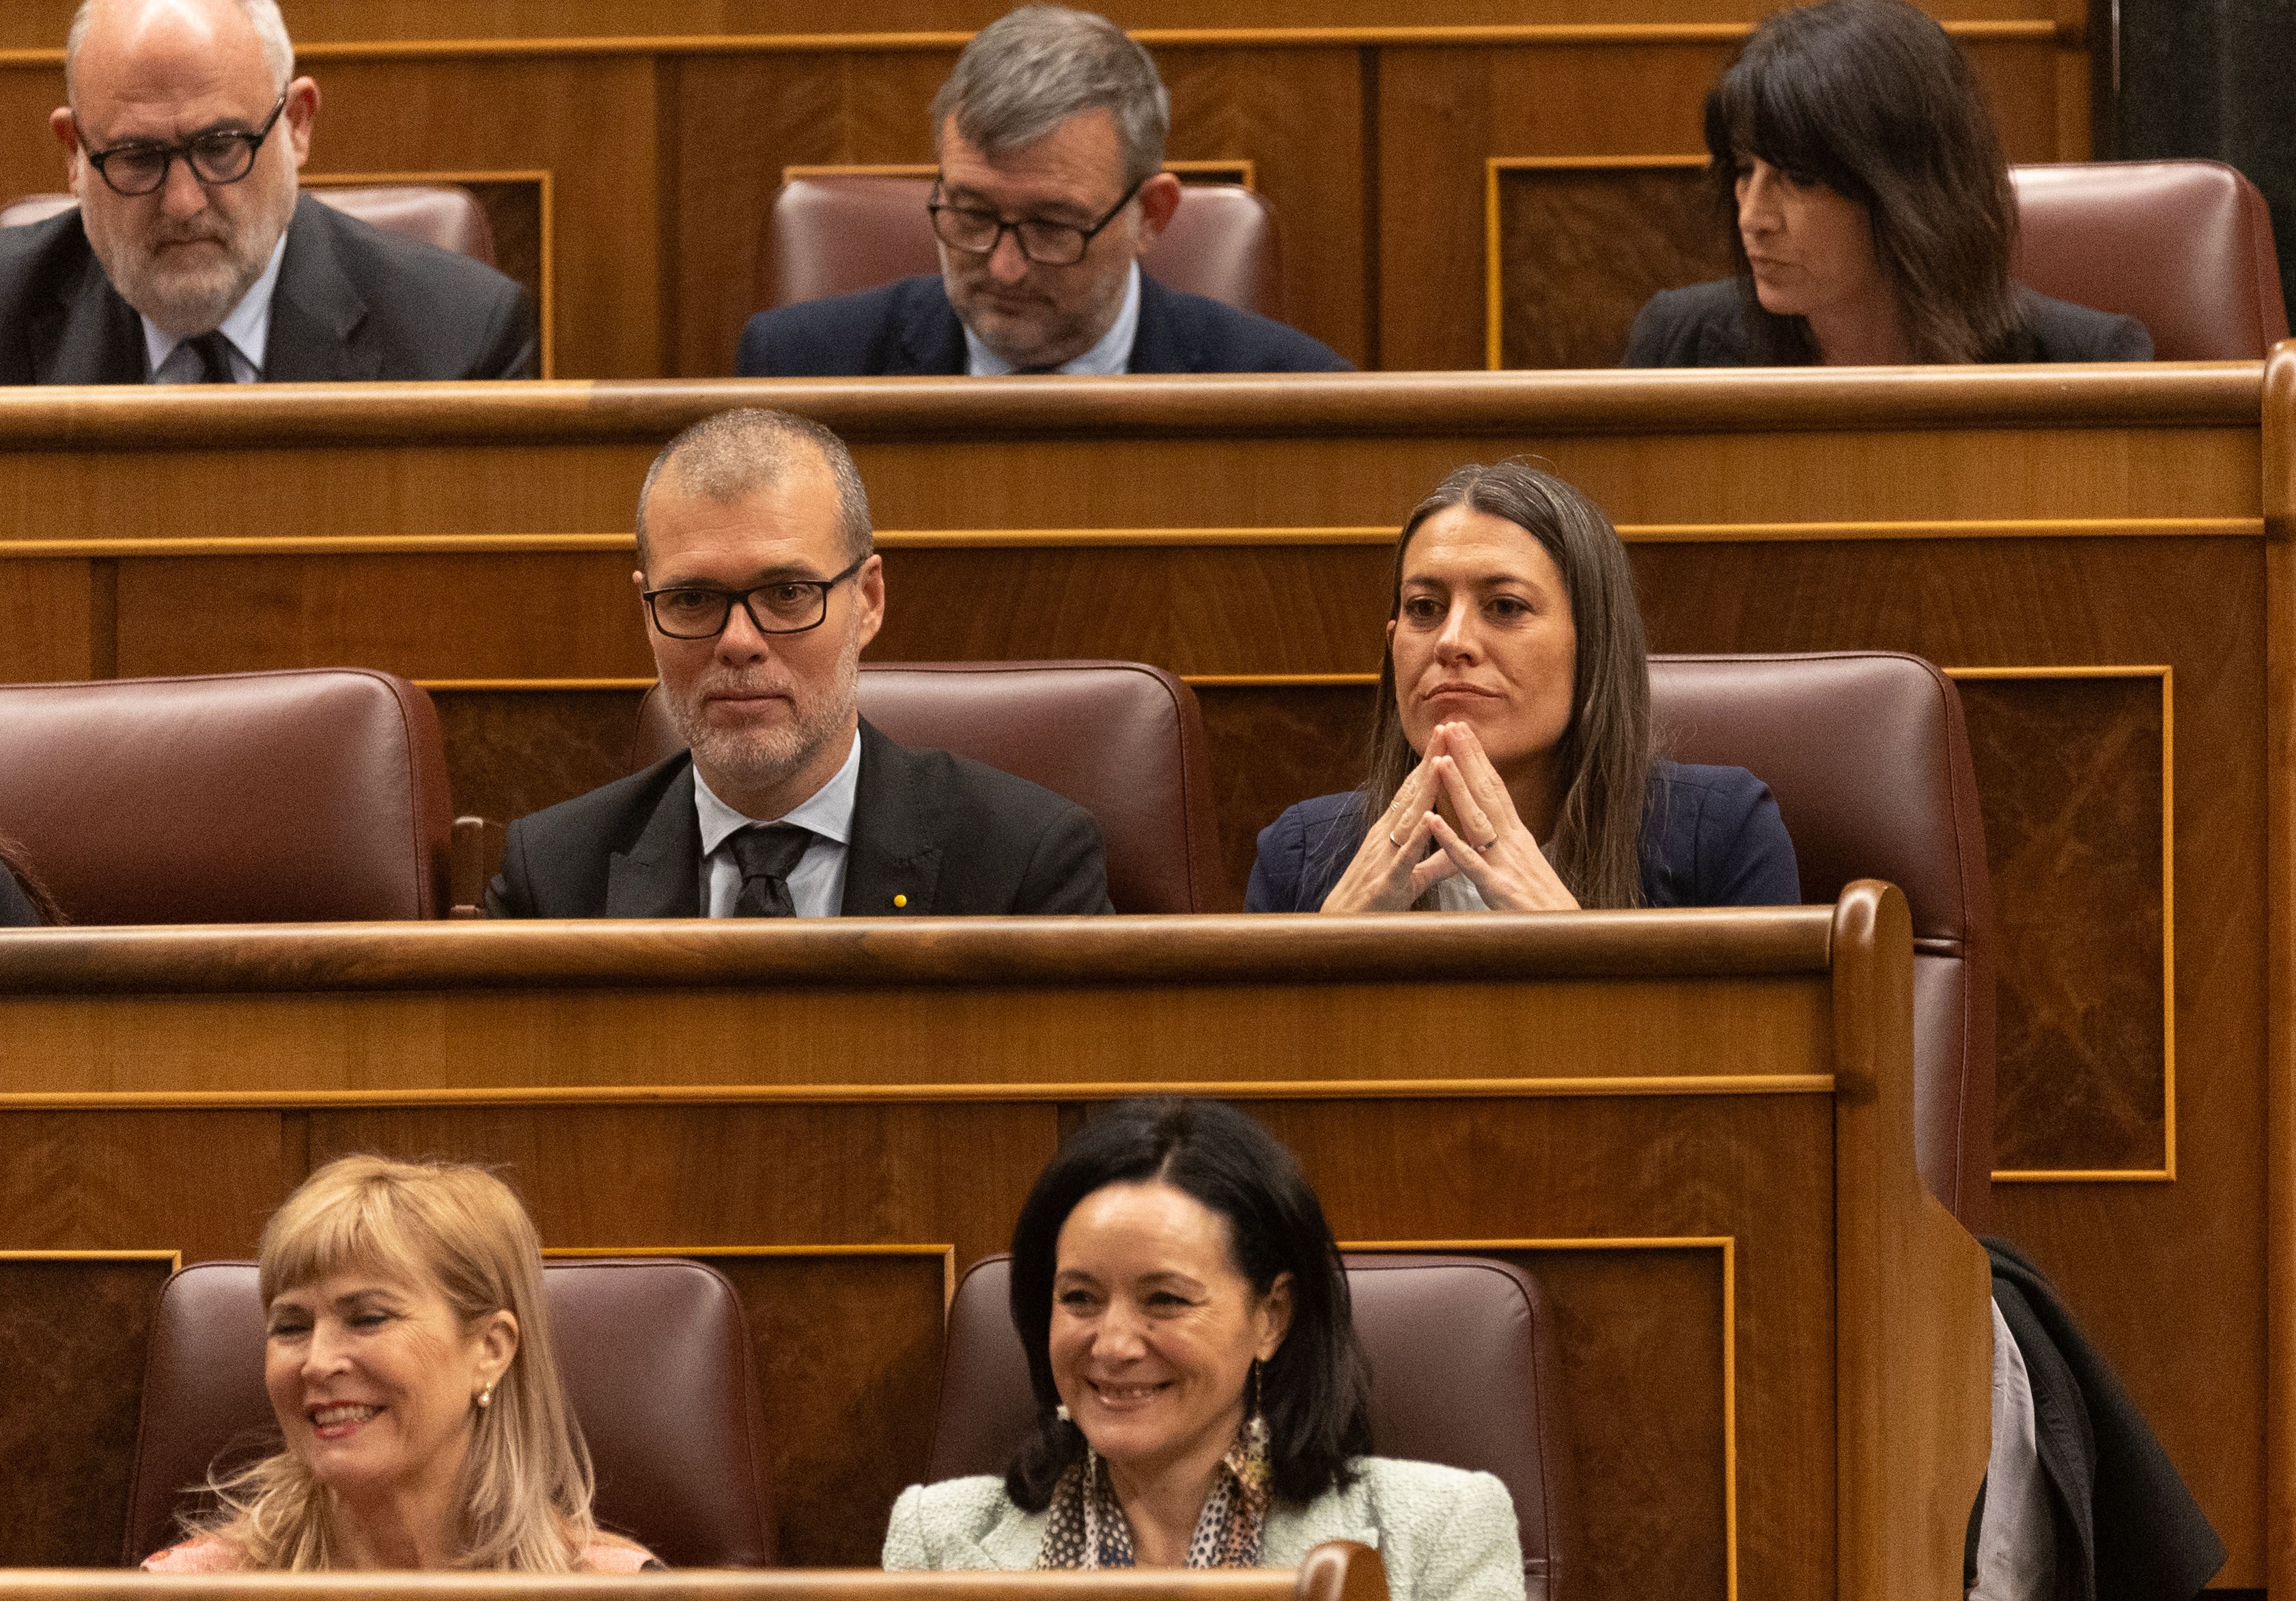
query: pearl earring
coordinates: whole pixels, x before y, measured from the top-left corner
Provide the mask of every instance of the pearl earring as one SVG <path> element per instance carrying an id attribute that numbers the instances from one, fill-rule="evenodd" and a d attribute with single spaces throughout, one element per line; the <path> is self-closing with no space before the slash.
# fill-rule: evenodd
<path id="1" fill-rule="evenodd" d="M 1062 1423 L 1069 1423 L 1072 1421 L 1070 1409 L 1064 1402 L 1056 1406 L 1055 1410 L 1055 1415 L 1058 1420 Z"/>
<path id="2" fill-rule="evenodd" d="M 482 1408 L 489 1408 L 495 1386 L 491 1380 L 475 1398 L 476 1406 Z"/>

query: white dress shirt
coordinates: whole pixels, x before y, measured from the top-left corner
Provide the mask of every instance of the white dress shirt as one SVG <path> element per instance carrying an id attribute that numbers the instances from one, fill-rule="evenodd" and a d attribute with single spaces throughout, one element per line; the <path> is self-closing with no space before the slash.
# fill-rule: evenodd
<path id="1" fill-rule="evenodd" d="M 835 775 L 809 798 L 778 819 L 753 819 L 735 809 L 716 795 L 695 768 L 695 800 L 701 836 L 701 891 L 706 916 L 731 917 L 742 883 L 740 863 L 728 842 L 738 832 L 757 823 L 785 823 L 809 829 L 816 836 L 785 881 L 797 916 L 834 916 L 840 911 L 857 790 L 861 750 L 857 729 L 847 758 Z"/>
<path id="2" fill-rule="evenodd" d="M 1078 357 L 1052 370 L 1059 374 L 1086 375 L 1117 375 L 1128 373 L 1138 327 L 1141 294 L 1139 265 L 1136 259 L 1130 268 L 1125 300 L 1113 324 L 1097 343 Z M 1003 376 L 1015 372 L 1014 365 L 996 354 L 966 325 L 964 329 L 968 355 L 968 374 L 975 376 Z"/>
<path id="3" fill-rule="evenodd" d="M 233 381 L 242 384 L 259 381 L 266 352 L 272 301 L 280 273 L 287 238 L 283 231 L 262 275 L 217 329 L 228 345 Z M 157 327 L 147 316 L 142 322 L 152 383 L 202 382 L 204 365 L 197 351 Z"/>

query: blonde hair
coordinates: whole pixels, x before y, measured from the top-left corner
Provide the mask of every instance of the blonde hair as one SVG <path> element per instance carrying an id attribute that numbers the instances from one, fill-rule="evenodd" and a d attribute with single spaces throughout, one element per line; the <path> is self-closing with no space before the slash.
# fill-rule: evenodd
<path id="1" fill-rule="evenodd" d="M 494 1175 L 467 1164 L 405 1162 L 361 1154 L 334 1160 L 308 1178 L 266 1225 L 259 1254 L 260 1295 L 266 1310 L 279 1294 L 347 1268 L 374 1271 L 439 1289 L 466 1330 L 488 1315 L 507 1310 L 518 1321 L 518 1346 L 488 1406 L 476 1411 L 463 1488 L 463 1524 L 455 1568 L 548 1572 L 573 1572 L 597 1535 L 591 1510 L 594 1478 L 590 1457 L 563 1391 L 550 1336 L 537 1232 L 515 1195 Z M 234 1544 L 250 1569 L 311 1571 L 343 1566 L 332 1495 L 291 1451 L 283 1451 L 208 1485 L 222 1508 L 193 1531 Z"/>

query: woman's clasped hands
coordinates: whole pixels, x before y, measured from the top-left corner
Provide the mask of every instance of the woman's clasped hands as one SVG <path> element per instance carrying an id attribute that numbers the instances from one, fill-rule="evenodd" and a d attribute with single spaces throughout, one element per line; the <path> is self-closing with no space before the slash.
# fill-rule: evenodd
<path id="1" fill-rule="evenodd" d="M 1420 761 L 1398 790 L 1395 801 L 1369 830 L 1355 858 L 1323 905 L 1325 913 L 1406 910 L 1431 888 L 1455 874 L 1464 876 L 1492 911 L 1576 910 L 1579 903 L 1549 863 L 1472 727 L 1462 720 L 1437 725 Z"/>

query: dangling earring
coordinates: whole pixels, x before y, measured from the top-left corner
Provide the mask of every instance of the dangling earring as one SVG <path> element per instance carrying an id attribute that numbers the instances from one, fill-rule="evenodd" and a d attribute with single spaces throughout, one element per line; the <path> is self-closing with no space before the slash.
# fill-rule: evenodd
<path id="1" fill-rule="evenodd" d="M 1269 1449 L 1270 1431 L 1262 1409 L 1264 1364 L 1255 1358 L 1249 1375 L 1250 1398 L 1248 1415 L 1244 1424 L 1244 1461 L 1241 1476 L 1246 1484 L 1255 1489 L 1265 1488 L 1272 1474 Z"/>
<path id="2" fill-rule="evenodd" d="M 489 1381 L 475 1398 L 475 1405 L 482 1409 L 489 1408 L 495 1387 L 494 1381 Z"/>

